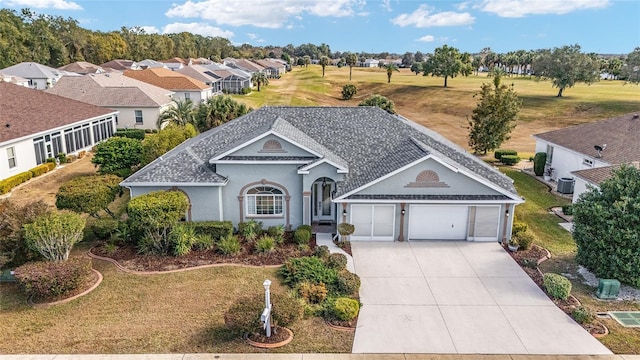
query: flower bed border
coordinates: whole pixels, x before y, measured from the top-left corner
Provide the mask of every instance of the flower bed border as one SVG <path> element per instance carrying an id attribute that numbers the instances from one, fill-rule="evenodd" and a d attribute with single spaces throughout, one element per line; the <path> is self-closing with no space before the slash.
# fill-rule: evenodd
<path id="1" fill-rule="evenodd" d="M 44 308 L 65 303 L 70 302 L 87 294 L 94 290 L 100 285 L 103 280 L 103 275 L 98 271 L 92 268 L 91 270 L 98 276 L 97 282 L 88 289 L 79 294 L 73 296 L 68 298 L 57 301 L 52 302 L 38 303 L 34 303 L 31 296 L 29 297 L 28 302 L 32 307 L 39 308 Z"/>
<path id="2" fill-rule="evenodd" d="M 280 342 L 276 343 L 265 343 L 253 341 L 247 338 L 244 340 L 250 345 L 259 348 L 269 349 L 282 347 L 290 343 L 293 339 L 293 332 L 289 329 L 285 327 L 279 327 L 279 328 L 284 330 L 289 334 L 288 338 Z"/>

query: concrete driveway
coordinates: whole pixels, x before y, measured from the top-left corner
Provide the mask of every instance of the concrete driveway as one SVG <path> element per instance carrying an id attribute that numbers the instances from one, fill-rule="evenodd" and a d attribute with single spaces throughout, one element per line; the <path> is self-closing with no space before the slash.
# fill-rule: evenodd
<path id="1" fill-rule="evenodd" d="M 478 354 L 612 354 L 609 350 L 559 309 L 552 302 L 497 243 L 449 242 L 352 242 L 355 269 L 362 281 L 360 294 L 363 305 L 359 317 L 353 347 L 353 353 L 453 353 Z"/>

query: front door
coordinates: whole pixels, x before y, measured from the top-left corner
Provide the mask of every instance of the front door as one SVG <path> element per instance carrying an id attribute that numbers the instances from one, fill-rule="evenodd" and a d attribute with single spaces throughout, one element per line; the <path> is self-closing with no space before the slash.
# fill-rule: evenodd
<path id="1" fill-rule="evenodd" d="M 335 207 L 331 200 L 331 194 L 335 186 L 335 182 L 325 180 L 316 182 L 312 185 L 312 198 L 313 216 L 312 220 L 315 222 L 322 221 L 332 221 L 335 219 L 334 210 Z"/>

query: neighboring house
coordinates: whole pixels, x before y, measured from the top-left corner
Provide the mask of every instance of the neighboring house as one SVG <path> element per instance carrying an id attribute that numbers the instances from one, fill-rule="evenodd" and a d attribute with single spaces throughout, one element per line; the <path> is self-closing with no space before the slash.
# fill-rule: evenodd
<path id="1" fill-rule="evenodd" d="M 2 130 L 0 134 L 0 180 L 29 170 L 60 153 L 73 154 L 90 149 L 96 144 L 112 136 L 115 129 L 115 118 L 118 112 L 93 105 L 8 83 L 0 81 L 0 122 Z"/>
<path id="2" fill-rule="evenodd" d="M 139 65 L 141 69 L 154 68 L 167 68 L 164 63 L 157 61 L 149 59 L 146 59 L 137 63 Z"/>
<path id="3" fill-rule="evenodd" d="M 63 76 L 81 76 L 78 74 L 57 69 L 33 62 L 23 62 L 0 70 L 1 73 L 12 76 L 20 77 L 28 80 L 29 87 L 40 90 L 47 89 L 53 87 L 58 80 Z"/>
<path id="4" fill-rule="evenodd" d="M 253 61 L 264 68 L 263 72 L 270 78 L 280 78 L 286 71 L 286 67 L 283 63 L 276 62 L 270 59 L 261 59 Z"/>
<path id="5" fill-rule="evenodd" d="M 172 96 L 174 92 L 116 73 L 109 73 L 105 74 L 92 74 L 79 77 L 63 77 L 54 88 L 46 91 L 50 93 L 68 98 L 119 111 L 116 119 L 116 127 L 121 128 L 131 128 L 156 129 L 158 116 L 166 109 L 175 106 Z"/>
<path id="6" fill-rule="evenodd" d="M 547 154 L 546 169 L 552 169 L 551 174 L 554 181 L 564 178 L 576 178 L 573 194 L 574 203 L 581 193 L 587 190 L 587 184 L 597 186 L 600 182 L 608 177 L 612 166 L 640 161 L 640 117 L 638 113 L 634 113 L 590 123 L 582 124 L 544 133 L 534 135 L 536 142 L 536 152 L 543 152 Z"/>
<path id="7" fill-rule="evenodd" d="M 126 70 L 140 70 L 142 69 L 138 63 L 131 60 L 117 59 L 104 63 L 99 66 L 103 68 L 108 71 L 107 68 L 109 69 L 116 70 L 122 72 Z"/>
<path id="8" fill-rule="evenodd" d="M 220 93 L 222 90 L 222 86 L 221 79 L 217 76 L 208 68 L 204 66 L 200 65 L 190 65 L 175 71 L 177 72 L 190 77 L 194 79 L 198 80 L 213 88 L 212 89 L 213 93 Z"/>
<path id="9" fill-rule="evenodd" d="M 126 70 L 124 75 L 174 92 L 173 100 L 182 100 L 189 99 L 195 104 L 205 101 L 212 96 L 212 87 L 207 85 L 201 81 L 192 78 L 181 73 L 163 68 L 152 68 L 138 71 Z"/>
<path id="10" fill-rule="evenodd" d="M 238 69 L 235 69 L 221 64 L 213 63 L 208 65 L 204 65 L 207 69 L 211 70 L 212 75 L 219 79 L 221 91 L 234 94 L 238 93 L 242 93 L 242 89 L 249 89 L 252 87 L 251 74 Z"/>
<path id="11" fill-rule="evenodd" d="M 359 67 L 365 67 L 374 68 L 379 66 L 380 60 L 374 59 L 367 59 L 363 62 L 361 62 L 359 61 L 356 66 Z"/>
<path id="12" fill-rule="evenodd" d="M 1 73 L 0 71 L 0 82 L 6 82 L 15 84 L 20 86 L 29 87 L 29 80 L 26 79 L 18 76 L 14 76 L 7 74 Z"/>
<path id="13" fill-rule="evenodd" d="M 98 74 L 103 73 L 106 71 L 101 67 L 91 63 L 82 61 L 78 61 L 58 68 L 60 70 L 72 72 L 83 75 L 88 74 Z"/>
<path id="14" fill-rule="evenodd" d="M 126 179 L 121 185 L 130 189 L 132 197 L 153 191 L 174 189 L 186 193 L 190 203 L 187 220 L 229 220 L 236 224 L 253 219 L 262 222 L 264 226 L 281 225 L 292 228 L 305 224 L 350 222 L 356 226 L 350 240 L 448 240 L 498 241 L 510 238 L 514 206 L 523 202 L 509 178 L 438 134 L 402 117 L 390 114 L 376 107 L 263 107 L 186 141 Z"/>
<path id="15" fill-rule="evenodd" d="M 223 64 L 230 67 L 244 71 L 252 75 L 254 73 L 263 71 L 264 67 L 246 59 L 240 59 L 226 58 L 223 60 Z"/>

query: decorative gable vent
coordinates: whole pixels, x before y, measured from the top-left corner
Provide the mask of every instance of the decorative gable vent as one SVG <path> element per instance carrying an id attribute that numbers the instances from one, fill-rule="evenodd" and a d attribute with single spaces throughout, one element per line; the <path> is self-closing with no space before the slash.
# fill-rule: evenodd
<path id="1" fill-rule="evenodd" d="M 286 152 L 283 148 L 280 142 L 274 139 L 269 139 L 271 140 L 267 140 L 263 145 L 263 149 L 258 152 L 263 153 L 284 153 Z"/>
<path id="2" fill-rule="evenodd" d="M 418 188 L 439 187 L 449 187 L 449 185 L 445 183 L 440 181 L 439 176 L 435 171 L 431 170 L 426 170 L 419 173 L 416 177 L 415 181 L 404 186 L 407 188 Z"/>

